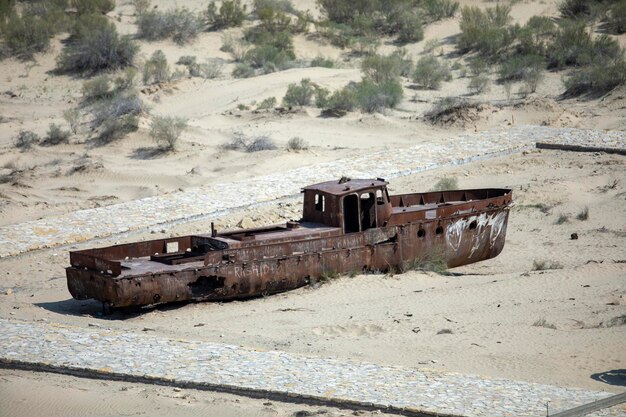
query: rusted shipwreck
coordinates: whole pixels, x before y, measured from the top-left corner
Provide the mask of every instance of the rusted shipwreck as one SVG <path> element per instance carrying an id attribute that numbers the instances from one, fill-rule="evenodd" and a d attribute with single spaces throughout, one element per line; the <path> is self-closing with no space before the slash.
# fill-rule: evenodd
<path id="1" fill-rule="evenodd" d="M 503 249 L 512 194 L 510 189 L 492 188 L 389 195 L 386 181 L 382 179 L 343 179 L 304 187 L 303 219 L 260 228 L 218 232 L 212 227 L 211 233 L 153 240 L 70 252 L 70 266 L 66 270 L 69 291 L 76 300 L 92 298 L 102 302 L 106 313 L 115 307 L 141 306 L 189 300 L 225 300 L 280 292 L 303 286 L 312 280 L 329 274 L 391 269 L 401 271 L 409 266 L 437 257 L 450 268 L 496 257 Z"/>

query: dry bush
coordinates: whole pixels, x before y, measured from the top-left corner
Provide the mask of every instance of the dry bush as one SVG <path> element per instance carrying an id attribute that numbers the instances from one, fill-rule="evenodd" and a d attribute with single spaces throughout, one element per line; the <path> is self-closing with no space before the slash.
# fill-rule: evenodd
<path id="1" fill-rule="evenodd" d="M 308 143 L 303 139 L 299 137 L 292 137 L 287 143 L 287 149 L 290 150 L 295 151 L 299 151 L 308 149 Z"/>
<path id="2" fill-rule="evenodd" d="M 314 88 L 311 83 L 310 79 L 306 78 L 307 79 L 302 79 L 299 85 L 294 83 L 289 84 L 287 91 L 282 101 L 284 106 L 288 107 L 299 106 L 305 106 L 310 105 L 314 94 Z"/>
<path id="3" fill-rule="evenodd" d="M 241 0 L 223 0 L 218 11 L 215 0 L 210 2 L 206 11 L 205 14 L 207 20 L 214 30 L 218 30 L 230 27 L 236 27 L 241 26 L 247 14 L 247 6 L 241 4 Z"/>
<path id="4" fill-rule="evenodd" d="M 276 98 L 272 96 L 265 99 L 261 101 L 257 107 L 258 110 L 266 110 L 274 108 L 276 106 L 277 102 Z"/>
<path id="5" fill-rule="evenodd" d="M 248 138 L 239 132 L 236 132 L 231 140 L 221 145 L 221 148 L 227 150 L 233 150 L 244 151 L 249 153 L 267 150 L 273 150 L 277 148 L 272 139 L 266 136 L 260 136 L 252 138 Z"/>
<path id="6" fill-rule="evenodd" d="M 172 38 L 177 44 L 181 45 L 187 43 L 196 38 L 203 27 L 202 19 L 193 12 L 183 7 L 173 9 L 163 12 L 156 9 L 146 11 L 140 14 L 137 20 L 138 32 L 137 37 L 151 41 L 168 38 Z"/>
<path id="7" fill-rule="evenodd" d="M 442 81 L 449 81 L 453 78 L 451 72 L 448 66 L 432 55 L 428 55 L 421 58 L 417 61 L 413 75 L 413 81 L 419 85 L 429 89 L 440 89 Z"/>
<path id="8" fill-rule="evenodd" d="M 64 130 L 59 126 L 57 124 L 51 123 L 48 130 L 47 135 L 41 143 L 42 146 L 51 146 L 58 145 L 64 143 L 69 143 L 70 131 Z"/>
<path id="9" fill-rule="evenodd" d="M 555 224 L 560 225 L 568 222 L 569 220 L 569 216 L 565 214 L 560 214 L 556 221 L 555 220 Z"/>
<path id="10" fill-rule="evenodd" d="M 23 151 L 29 149 L 34 145 L 38 144 L 40 141 L 40 137 L 35 133 L 31 131 L 20 130 L 14 142 L 16 147 Z"/>
<path id="11" fill-rule="evenodd" d="M 166 151 L 173 150 L 181 134 L 187 127 L 187 120 L 183 118 L 166 116 L 155 116 L 152 121 L 149 134 L 156 141 L 160 148 Z"/>
<path id="12" fill-rule="evenodd" d="M 480 94 L 489 91 L 491 81 L 488 75 L 481 74 L 471 78 L 470 82 L 468 86 L 469 89 L 472 94 Z"/>
<path id="13" fill-rule="evenodd" d="M 166 56 L 161 50 L 157 50 L 152 55 L 144 64 L 143 73 L 143 82 L 147 85 L 160 83 L 169 81 L 171 76 L 169 67 Z"/>
<path id="14" fill-rule="evenodd" d="M 581 221 L 585 221 L 588 220 L 589 216 L 589 209 L 588 207 L 584 207 L 577 215 L 576 218 Z"/>

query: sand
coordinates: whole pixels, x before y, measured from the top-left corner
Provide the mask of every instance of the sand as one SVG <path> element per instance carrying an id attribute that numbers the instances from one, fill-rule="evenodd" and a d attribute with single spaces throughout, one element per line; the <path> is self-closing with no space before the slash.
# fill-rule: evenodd
<path id="1" fill-rule="evenodd" d="M 176 338 L 213 341 L 327 357 L 339 357 L 614 392 L 623 391 L 624 386 L 602 383 L 591 376 L 626 367 L 626 327 L 613 322 L 626 314 L 626 158 L 615 155 L 553 151 L 532 152 L 430 171 L 392 180 L 392 192 L 424 191 L 442 177 L 457 177 L 460 187 L 513 187 L 516 206 L 511 213 L 505 250 L 495 259 L 451 270 L 451 275 L 417 272 L 392 275 L 372 274 L 339 278 L 318 287 L 307 287 L 279 295 L 229 303 L 195 303 L 161 307 L 136 314 L 101 317 L 97 302 L 73 300 L 67 292 L 63 268 L 68 265 L 67 248 L 53 248 L 0 259 L 0 317 L 71 324 L 86 327 L 91 323 L 131 332 L 147 329 Z M 218 80 L 182 79 L 141 95 L 153 114 L 177 115 L 190 120 L 175 152 L 148 158 L 145 151 L 155 147 L 148 134 L 149 116 L 142 118 L 140 130 L 106 146 L 93 146 L 85 130 L 68 144 L 19 152 L 11 142 L 19 130 L 28 129 L 44 135 L 50 122 L 63 124 L 62 112 L 80 102 L 82 79 L 50 74 L 63 37 L 54 40 L 51 51 L 36 56 L 36 65 L 9 59 L 1 62 L 0 91 L 0 175 L 14 175 L 0 186 L 0 225 L 7 225 L 81 209 L 162 194 L 215 181 L 226 182 L 381 150 L 398 152 L 412 144 L 444 139 L 460 133 L 523 124 L 623 130 L 626 126 L 626 90 L 621 89 L 594 100 L 558 100 L 561 73 L 548 73 L 536 93 L 524 98 L 515 85 L 512 99 L 507 101 L 502 85 L 493 84 L 489 92 L 467 98 L 488 103 L 473 119 L 448 126 L 429 125 L 421 116 L 440 97 L 467 94 L 468 78 L 457 78 L 435 91 L 405 89 L 405 98 L 398 109 L 374 116 L 353 112 L 340 119 L 323 119 L 313 107 L 287 112 L 239 110 L 239 103 L 250 107 L 270 96 L 281 99 L 289 84 L 306 77 L 332 90 L 360 78 L 357 58 L 346 59 L 339 49 L 302 35 L 294 40 L 299 59 L 327 55 L 341 60 L 340 68 L 298 68 L 248 79 L 232 79 L 228 67 Z M 301 410 L 311 414 L 352 415 L 353 411 L 274 402 L 200 391 L 0 369 L 0 415 L 171 415 L 293 415 Z M 208 231 L 211 219 L 221 228 L 234 227 L 242 220 L 259 226 L 299 216 L 300 198 L 290 198 L 220 217 L 165 228 L 163 236 Z M 161 48 L 172 64 L 182 55 L 230 58 L 220 50 L 221 33 L 204 33 L 191 45 L 180 47 L 170 41 L 140 43 L 143 57 Z M 219 149 L 236 131 L 251 136 L 268 135 L 280 146 L 275 150 L 251 154 Z M 427 27 L 424 39 L 441 39 L 441 57 L 454 63 L 453 45 L 445 40 L 459 32 L 457 17 Z M 513 5 L 512 17 L 521 24 L 534 14 L 557 15 L 556 1 L 522 1 Z M 132 7 L 123 1 L 109 16 L 120 17 L 119 30 L 134 33 Z M 309 142 L 308 151 L 286 151 L 286 142 L 295 135 Z M 121 239 L 116 236 L 75 246 L 81 248 L 110 244 Z M 425 41 L 406 47 L 415 58 L 421 55 Z M 534 263 L 558 263 L 559 269 L 535 270 Z M 129 241 L 155 236 L 142 231 L 123 239 Z M 298 2 L 298 7 L 314 10 L 314 1 Z M 590 211 L 588 220 L 575 219 L 585 207 Z M 203 1 L 184 2 L 192 8 L 204 7 Z M 389 52 L 393 47 L 384 43 L 380 50 Z M 462 1 L 484 7 L 491 3 Z M 568 221 L 556 224 L 562 214 Z M 154 1 L 162 8 L 169 2 Z"/>

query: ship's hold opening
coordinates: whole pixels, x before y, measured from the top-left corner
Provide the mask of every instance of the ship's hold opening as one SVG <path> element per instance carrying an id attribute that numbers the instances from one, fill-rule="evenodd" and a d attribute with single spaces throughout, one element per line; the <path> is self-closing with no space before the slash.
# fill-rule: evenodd
<path id="1" fill-rule="evenodd" d="M 217 289 L 225 287 L 224 286 L 225 277 L 215 276 L 199 276 L 196 281 L 189 283 L 188 285 L 190 288 L 194 297 L 198 297 L 208 295 Z"/>

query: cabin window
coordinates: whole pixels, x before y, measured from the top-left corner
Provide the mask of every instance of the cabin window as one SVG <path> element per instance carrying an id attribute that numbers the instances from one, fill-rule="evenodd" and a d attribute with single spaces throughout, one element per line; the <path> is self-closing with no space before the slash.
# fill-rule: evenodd
<path id="1" fill-rule="evenodd" d="M 436 235 L 441 235 L 443 232 L 443 228 L 442 226 L 438 226 L 435 231 Z"/>
<path id="2" fill-rule="evenodd" d="M 381 205 L 384 204 L 383 195 L 382 190 L 378 189 L 377 191 L 376 189 L 376 198 L 377 204 Z"/>
<path id="3" fill-rule="evenodd" d="M 419 238 L 423 238 L 424 237 L 426 233 L 425 234 L 425 230 L 420 228 L 417 233 L 417 235 Z"/>
<path id="4" fill-rule="evenodd" d="M 320 194 L 316 194 L 315 197 L 315 208 L 317 211 L 324 212 L 325 210 L 325 196 Z"/>

